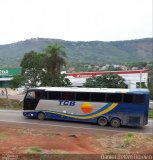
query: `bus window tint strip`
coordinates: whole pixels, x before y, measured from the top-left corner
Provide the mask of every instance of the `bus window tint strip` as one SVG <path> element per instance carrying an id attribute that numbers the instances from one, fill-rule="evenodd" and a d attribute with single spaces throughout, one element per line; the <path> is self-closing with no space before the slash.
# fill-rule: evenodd
<path id="1" fill-rule="evenodd" d="M 77 92 L 76 95 L 76 101 L 90 101 L 90 93 L 86 92 Z"/>
<path id="2" fill-rule="evenodd" d="M 140 94 L 135 94 L 134 97 L 134 103 L 144 103 L 145 99 L 145 96 Z"/>
<path id="3" fill-rule="evenodd" d="M 58 92 L 54 91 L 52 92 L 48 92 L 48 99 L 56 100 L 61 99 L 61 92 Z"/>
<path id="4" fill-rule="evenodd" d="M 107 96 L 107 102 L 122 102 L 122 94 L 116 93 L 108 93 Z"/>
<path id="5" fill-rule="evenodd" d="M 43 91 L 41 97 L 43 99 L 48 99 L 48 93 L 47 95 L 48 92 Z"/>
<path id="6" fill-rule="evenodd" d="M 60 100 L 58 99 L 77 101 L 82 101 L 99 102 L 109 102 L 126 103 L 144 103 L 145 99 L 145 96 L 143 94 L 139 94 L 123 93 L 97 93 L 91 92 L 93 93 L 83 92 L 64 92 L 54 91 L 50 91 L 48 92 L 35 92 L 36 99 L 41 99 L 39 98 L 45 99 Z"/>
<path id="7" fill-rule="evenodd" d="M 61 99 L 66 100 L 73 100 L 74 102 L 75 98 L 75 92 L 62 92 L 62 96 Z"/>
<path id="8" fill-rule="evenodd" d="M 91 93 L 91 101 L 94 102 L 105 102 L 106 94 L 104 93 Z"/>
<path id="9" fill-rule="evenodd" d="M 133 94 L 123 94 L 123 102 L 126 103 L 132 103 L 133 101 Z"/>

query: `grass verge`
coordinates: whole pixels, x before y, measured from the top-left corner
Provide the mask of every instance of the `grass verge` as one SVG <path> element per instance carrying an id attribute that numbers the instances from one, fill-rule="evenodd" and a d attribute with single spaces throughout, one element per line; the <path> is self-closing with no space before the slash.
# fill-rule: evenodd
<path id="1" fill-rule="evenodd" d="M 22 109 L 22 105 L 19 100 L 9 99 L 8 100 L 4 98 L 0 98 L 0 109 L 7 109 L 20 110 Z"/>
<path id="2" fill-rule="evenodd" d="M 149 118 L 153 118 L 153 109 L 151 107 L 149 110 L 148 116 Z"/>

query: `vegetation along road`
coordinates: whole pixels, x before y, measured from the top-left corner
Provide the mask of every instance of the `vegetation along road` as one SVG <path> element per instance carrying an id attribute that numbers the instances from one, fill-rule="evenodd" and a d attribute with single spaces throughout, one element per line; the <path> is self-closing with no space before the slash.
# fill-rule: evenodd
<path id="1" fill-rule="evenodd" d="M 125 127 L 115 128 L 108 126 L 103 127 L 93 124 L 78 123 L 72 122 L 54 121 L 55 120 L 45 121 L 41 121 L 34 119 L 27 119 L 22 116 L 22 111 L 3 110 L 0 110 L 0 126 L 10 126 L 19 127 L 26 126 L 32 128 L 36 128 L 41 126 L 43 128 L 49 128 L 55 131 L 60 131 L 62 130 L 66 132 L 69 131 L 74 130 L 81 133 L 82 131 L 86 130 L 87 133 L 93 132 L 100 133 L 105 131 L 122 132 L 139 132 L 149 134 L 153 134 L 153 120 L 150 119 L 148 125 L 145 126 L 140 128 L 130 127 Z"/>

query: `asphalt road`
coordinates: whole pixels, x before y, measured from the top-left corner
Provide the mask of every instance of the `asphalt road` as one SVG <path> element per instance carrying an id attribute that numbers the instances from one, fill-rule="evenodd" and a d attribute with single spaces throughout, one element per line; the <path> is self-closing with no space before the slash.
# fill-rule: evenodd
<path id="1" fill-rule="evenodd" d="M 0 126 L 3 125 L 3 126 L 6 125 L 11 127 L 12 126 L 26 126 L 34 128 L 36 127 L 49 128 L 53 129 L 54 130 L 66 130 L 64 131 L 70 130 L 68 131 L 74 130 L 81 133 L 83 131 L 88 132 L 92 132 L 99 133 L 107 131 L 120 132 L 136 132 L 140 133 L 153 134 L 153 120 L 149 120 L 149 121 L 148 125 L 145 126 L 140 128 L 130 127 L 126 127 L 114 128 L 110 126 L 108 126 L 102 127 L 95 124 L 82 123 L 61 121 L 50 120 L 40 121 L 36 119 L 28 119 L 22 116 L 22 111 L 3 110 L 0 110 Z"/>

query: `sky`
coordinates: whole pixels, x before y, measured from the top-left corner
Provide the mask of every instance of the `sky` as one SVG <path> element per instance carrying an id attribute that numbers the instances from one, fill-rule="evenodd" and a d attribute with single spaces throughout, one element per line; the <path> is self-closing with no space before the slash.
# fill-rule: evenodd
<path id="1" fill-rule="evenodd" d="M 0 0 L 0 44 L 8 44 L 27 39 L 36 38 L 51 38 L 67 40 L 72 41 L 91 41 L 95 40 L 106 41 L 127 40 L 145 38 L 153 36 L 152 26 L 152 12 L 153 8 L 152 4 L 153 0 Z"/>

